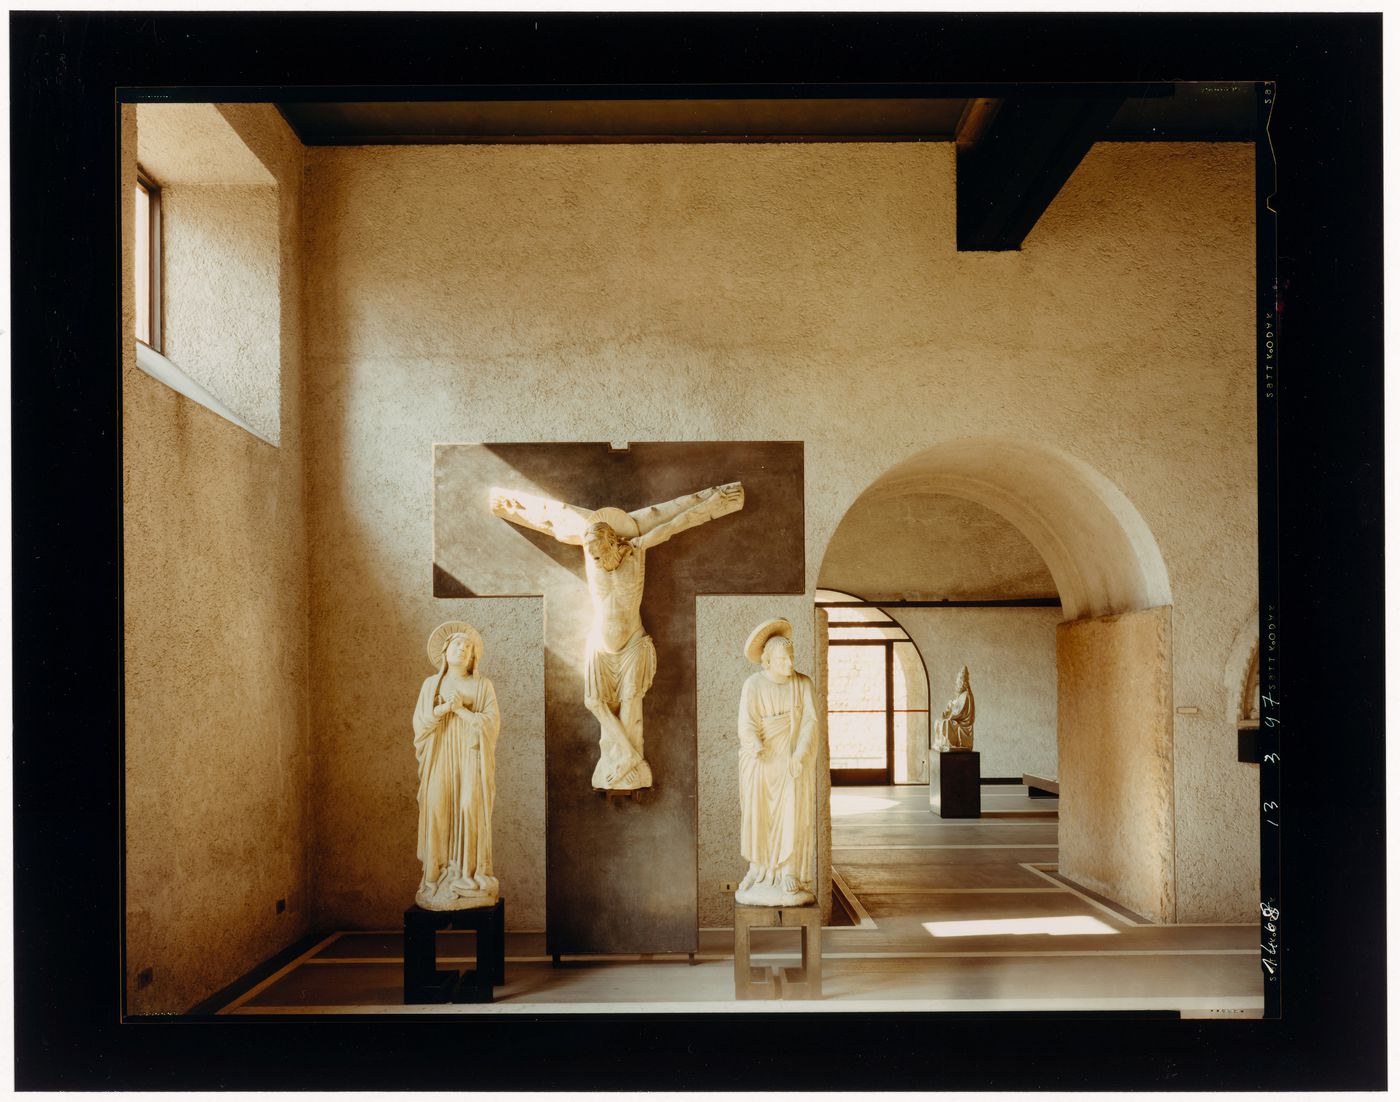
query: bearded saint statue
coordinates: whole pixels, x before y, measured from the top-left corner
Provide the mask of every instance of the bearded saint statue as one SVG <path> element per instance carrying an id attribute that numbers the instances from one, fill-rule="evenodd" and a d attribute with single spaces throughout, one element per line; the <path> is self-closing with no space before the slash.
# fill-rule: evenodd
<path id="1" fill-rule="evenodd" d="M 738 903 L 761 906 L 799 906 L 812 903 L 815 868 L 815 766 L 818 725 L 811 678 L 794 670 L 792 624 L 784 618 L 767 621 L 751 632 L 745 648 L 746 657 L 763 668 L 746 679 L 741 692 L 738 719 L 741 818 L 740 853 L 750 864 L 734 896 Z"/>

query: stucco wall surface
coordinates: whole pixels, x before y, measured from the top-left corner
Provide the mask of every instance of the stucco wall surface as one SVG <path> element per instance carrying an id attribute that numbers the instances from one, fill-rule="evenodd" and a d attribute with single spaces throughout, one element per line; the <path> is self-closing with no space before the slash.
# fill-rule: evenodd
<path id="1" fill-rule="evenodd" d="M 280 327 L 278 211 L 278 188 L 268 186 L 181 185 L 162 189 L 164 284 L 169 289 L 164 306 L 164 354 L 207 388 L 269 441 L 280 442 Z M 288 184 L 299 191 L 298 179 Z"/>
<path id="2" fill-rule="evenodd" d="M 1067 877 L 1122 904 L 1154 922 L 1177 921 L 1173 834 L 1171 609 L 1158 608 L 1116 616 L 1063 623 L 1057 630 L 1059 711 L 1058 732 L 1060 794 L 1059 871 Z"/>
<path id="3" fill-rule="evenodd" d="M 243 137 L 249 124 L 266 129 L 266 124 L 255 119 L 249 109 L 257 105 L 197 103 L 149 102 L 134 106 L 138 127 L 136 151 L 139 164 L 159 187 L 182 184 L 271 185 L 275 182 L 268 165 L 255 154 Z M 230 120 L 239 117 L 239 129 L 235 129 Z"/>
<path id="4" fill-rule="evenodd" d="M 943 494 L 910 493 L 893 495 L 866 495 L 855 502 L 840 522 L 828 546 L 819 577 L 819 586 L 854 594 L 865 600 L 987 600 L 1056 596 L 1056 586 L 1043 560 L 1023 534 L 996 512 L 975 502 Z"/>
<path id="5" fill-rule="evenodd" d="M 954 162 L 951 144 L 478 146 L 309 149 L 306 155 L 307 418 L 313 680 L 344 689 L 316 705 L 318 892 L 325 921 L 386 922 L 402 907 L 413 864 L 366 856 L 411 838 L 412 816 L 401 800 L 412 757 L 385 732 L 409 706 L 418 676 L 399 655 L 417 655 L 425 629 L 450 614 L 430 593 L 432 441 L 805 439 L 809 597 L 828 541 L 851 504 L 883 470 L 939 442 L 964 437 L 1015 437 L 1064 452 L 1110 479 L 1139 510 L 1161 548 L 1173 591 L 1176 688 L 1203 709 L 1196 728 L 1176 741 L 1180 857 L 1202 873 L 1181 878 L 1181 917 L 1249 914 L 1257 856 L 1247 769 L 1227 777 L 1234 750 L 1220 678 L 1233 632 L 1255 596 L 1255 539 L 1252 334 L 1253 156 L 1249 146 L 1122 143 L 1095 147 L 1017 253 L 957 254 L 954 230 Z M 511 657 L 510 677 L 536 677 L 541 639 L 503 600 L 482 631 Z M 700 761 L 729 755 L 729 724 L 716 722 L 702 676 Z M 730 848 L 722 815 L 701 819 L 702 879 Z M 516 840 L 502 827 L 496 848 L 518 847 L 522 869 L 541 865 L 539 834 Z M 524 730 L 542 722 L 539 704 L 512 717 Z M 851 415 L 878 404 L 879 421 Z M 532 916 L 512 907 L 512 926 Z"/>
<path id="6" fill-rule="evenodd" d="M 148 377 L 135 366 L 131 247 L 137 135 L 134 109 L 122 114 L 124 220 L 123 465 L 125 675 L 127 1010 L 136 1014 L 187 1010 L 309 930 L 309 836 L 305 539 L 301 455 L 298 446 L 300 363 L 299 267 L 301 147 L 272 107 L 231 108 L 229 122 L 279 184 L 279 204 L 265 212 L 278 230 L 270 295 L 281 303 L 278 317 L 284 446 L 271 446 Z M 137 975 L 149 967 L 152 982 L 138 986 Z M 173 283 L 166 292 L 172 299 L 185 291 Z"/>
<path id="7" fill-rule="evenodd" d="M 1054 778 L 1057 767 L 1056 733 L 1057 695 L 1055 635 L 1061 612 L 1055 608 L 892 609 L 920 651 L 930 682 L 930 719 L 935 721 L 955 692 L 955 681 L 962 666 L 967 664 L 976 706 L 973 747 L 979 752 L 983 777 L 1019 777 L 1026 772 Z"/>

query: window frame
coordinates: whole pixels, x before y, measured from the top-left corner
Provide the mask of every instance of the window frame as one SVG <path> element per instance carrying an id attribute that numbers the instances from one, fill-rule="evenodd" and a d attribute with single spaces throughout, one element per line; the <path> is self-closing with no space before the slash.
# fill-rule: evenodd
<path id="1" fill-rule="evenodd" d="M 816 608 L 859 609 L 866 619 L 838 620 L 827 616 L 828 677 L 831 648 L 848 646 L 884 647 L 885 752 L 883 765 L 878 768 L 829 768 L 831 785 L 839 787 L 927 785 L 928 781 L 895 781 L 895 716 L 897 712 L 920 713 L 928 716 L 924 738 L 930 738 L 933 730 L 932 707 L 932 691 L 922 653 L 906 628 L 885 610 L 887 605 L 867 601 L 845 592 L 819 587 Z M 924 672 L 926 707 L 922 709 L 897 709 L 894 705 L 894 680 L 895 646 L 902 643 L 911 646 Z M 875 638 L 844 638 L 836 634 L 843 629 L 865 629 L 876 628 L 899 634 Z M 828 699 L 827 714 L 833 714 Z"/>
<path id="2" fill-rule="evenodd" d="M 855 639 L 841 640 L 828 638 L 828 650 L 838 647 L 883 647 L 884 671 L 884 764 L 876 768 L 830 768 L 830 783 L 835 787 L 870 786 L 887 786 L 893 784 L 894 763 L 893 674 L 893 639 Z M 832 711 L 828 704 L 828 715 Z"/>
<path id="3" fill-rule="evenodd" d="M 157 352 L 163 352 L 163 298 L 162 294 L 163 278 L 163 246 L 161 200 L 161 187 L 138 164 L 136 186 L 146 193 L 148 209 L 147 226 L 148 255 L 147 260 L 149 278 L 147 290 L 147 299 L 149 340 L 135 339 Z"/>

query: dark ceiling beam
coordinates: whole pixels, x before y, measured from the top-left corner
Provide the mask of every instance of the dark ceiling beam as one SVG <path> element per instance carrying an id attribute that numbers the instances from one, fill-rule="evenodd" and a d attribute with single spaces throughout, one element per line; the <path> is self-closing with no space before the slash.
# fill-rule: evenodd
<path id="1" fill-rule="evenodd" d="M 959 251 L 993 251 L 1018 250 L 1032 227 L 1125 101 L 1123 96 L 1107 95 L 1080 98 L 1013 95 L 1003 100 L 988 124 L 975 139 L 957 143 L 957 247 Z"/>
<path id="2" fill-rule="evenodd" d="M 1003 101 L 995 98 L 975 97 L 967 100 L 955 130 L 955 139 L 959 152 L 969 148 L 981 141 L 994 120 Z"/>

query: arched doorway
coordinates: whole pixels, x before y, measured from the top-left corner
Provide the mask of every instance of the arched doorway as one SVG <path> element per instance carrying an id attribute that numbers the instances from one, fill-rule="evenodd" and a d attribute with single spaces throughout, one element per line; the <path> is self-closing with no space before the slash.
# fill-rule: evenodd
<path id="1" fill-rule="evenodd" d="M 868 563 L 906 556 L 902 570 L 868 582 L 862 595 L 891 608 L 1034 610 L 1036 643 L 1008 665 L 1035 672 L 1039 688 L 1030 696 L 1053 699 L 1051 710 L 1039 717 L 1041 750 L 1053 747 L 1053 765 L 1060 787 L 1060 869 L 1065 875 L 1145 916 L 1166 922 L 1175 919 L 1171 593 L 1163 558 L 1143 517 L 1114 484 L 1083 461 L 1059 449 L 1012 439 L 977 438 L 948 441 L 910 457 L 875 480 L 848 507 L 846 518 L 857 520 L 879 506 L 917 531 L 916 547 L 903 553 L 887 534 L 866 531 L 855 543 L 841 539 L 846 519 L 832 537 L 817 580 L 819 587 L 852 591 L 851 562 L 835 563 L 833 549 L 860 546 Z M 1000 636 L 968 617 L 960 648 L 997 656 L 1010 653 L 1014 632 Z M 956 552 L 967 563 L 985 562 L 959 579 L 940 576 L 934 566 Z M 978 750 L 1012 736 L 983 727 L 984 703 L 978 698 Z M 964 526 L 979 526 L 998 546 L 958 543 Z M 1007 676 L 999 693 L 1010 693 L 1017 678 Z M 934 501 L 964 503 L 964 509 L 932 505 Z M 999 764 L 993 776 L 1012 769 Z"/>

